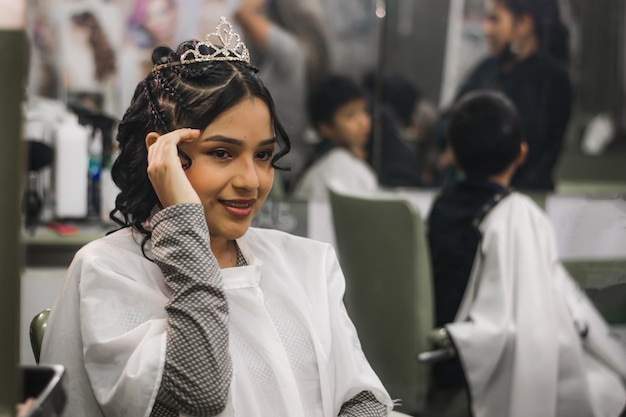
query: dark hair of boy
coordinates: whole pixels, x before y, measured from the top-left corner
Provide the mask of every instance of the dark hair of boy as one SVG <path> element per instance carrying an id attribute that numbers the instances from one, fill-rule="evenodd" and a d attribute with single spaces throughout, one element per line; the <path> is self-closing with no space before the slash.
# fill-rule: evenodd
<path id="1" fill-rule="evenodd" d="M 307 105 L 308 105 L 309 118 L 312 126 L 317 129 L 322 124 L 327 124 L 332 125 L 334 117 L 338 109 L 345 104 L 351 101 L 364 98 L 365 94 L 361 87 L 348 77 L 337 75 L 332 75 L 319 83 L 309 96 Z"/>
<path id="2" fill-rule="evenodd" d="M 503 172 L 513 164 L 519 155 L 521 145 L 523 141 L 519 117 L 514 105 L 509 99 L 499 92 L 487 90 L 478 90 L 462 97 L 452 108 L 447 133 L 447 140 L 453 151 L 458 167 L 468 178 L 479 179 L 487 179 Z"/>

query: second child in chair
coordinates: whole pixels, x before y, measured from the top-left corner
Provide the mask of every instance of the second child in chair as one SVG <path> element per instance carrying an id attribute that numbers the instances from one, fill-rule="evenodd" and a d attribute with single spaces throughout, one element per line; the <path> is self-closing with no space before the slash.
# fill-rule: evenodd
<path id="1" fill-rule="evenodd" d="M 467 95 L 453 108 L 447 135 L 447 139 L 454 156 L 456 166 L 463 174 L 463 179 L 443 188 L 433 205 L 428 221 L 428 237 L 431 249 L 436 297 L 436 325 L 441 326 L 453 320 L 464 293 L 480 237 L 476 226 L 494 205 L 510 192 L 509 184 L 516 168 L 524 163 L 527 152 L 527 145 L 523 139 L 520 124 L 515 107 L 503 94 L 490 91 L 479 91 Z"/>
<path id="2" fill-rule="evenodd" d="M 365 146 L 369 137 L 371 128 L 371 118 L 367 110 L 364 92 L 357 84 L 347 77 L 335 75 L 323 80 L 310 95 L 308 105 L 311 124 L 322 138 L 308 162 L 303 173 L 294 190 L 294 197 L 322 201 L 327 200 L 327 186 L 332 183 L 352 191 L 361 192 L 375 191 L 378 187 L 377 178 L 371 167 L 367 164 Z"/>
<path id="3" fill-rule="evenodd" d="M 453 321 L 464 295 L 474 260 L 475 254 L 481 237 L 477 226 L 485 216 L 510 190 L 509 185 L 516 168 L 523 163 L 527 153 L 527 146 L 522 137 L 520 124 L 515 107 L 503 94 L 489 91 L 479 91 L 465 96 L 452 109 L 447 135 L 448 144 L 452 150 L 457 168 L 463 173 L 464 179 L 445 186 L 435 201 L 428 219 L 428 238 L 432 259 L 436 313 L 436 326 L 440 327 Z M 454 397 L 463 392 L 466 386 L 462 369 L 456 358 L 433 366 L 433 394 L 446 397 L 446 393 Z M 449 405 L 449 398 L 432 398 L 433 402 Z M 469 415 L 468 411 L 457 415 Z M 466 398 L 464 393 L 459 398 Z"/>
<path id="4" fill-rule="evenodd" d="M 479 91 L 465 95 L 453 108 L 446 137 L 458 167 L 465 175 L 464 179 L 445 188 L 435 202 L 428 221 L 428 235 L 433 263 L 437 327 L 445 327 L 457 356 L 434 367 L 429 406 L 432 415 L 489 417 L 493 416 L 594 417 L 623 416 L 626 399 L 626 351 L 584 292 L 568 274 L 559 260 L 555 233 L 549 218 L 529 197 L 510 190 L 509 185 L 517 167 L 522 165 L 528 151 L 522 136 L 519 118 L 513 104 L 499 92 Z"/>

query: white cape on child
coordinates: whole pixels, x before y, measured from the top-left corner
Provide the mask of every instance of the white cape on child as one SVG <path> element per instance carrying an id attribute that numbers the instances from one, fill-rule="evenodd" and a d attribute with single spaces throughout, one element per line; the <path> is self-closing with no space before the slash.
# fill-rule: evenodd
<path id="1" fill-rule="evenodd" d="M 608 326 L 583 292 L 568 274 L 558 260 L 554 231 L 548 218 L 528 197 L 513 192 L 493 209 L 480 225 L 482 237 L 464 298 L 454 323 L 446 326 L 460 358 L 468 381 L 474 417 L 525 417 L 529 416 L 558 417 L 617 417 L 626 405 L 626 348 L 611 334 Z"/>

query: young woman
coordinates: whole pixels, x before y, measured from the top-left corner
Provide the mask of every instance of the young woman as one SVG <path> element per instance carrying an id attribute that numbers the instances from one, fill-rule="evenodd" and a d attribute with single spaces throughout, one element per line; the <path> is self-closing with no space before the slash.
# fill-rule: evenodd
<path id="1" fill-rule="evenodd" d="M 268 195 L 279 160 L 290 150 L 289 140 L 278 120 L 271 97 L 249 62 L 249 53 L 224 19 L 208 42 L 183 42 L 176 52 L 164 46 L 153 51 L 154 69 L 138 86 L 117 133 L 121 152 L 111 172 L 120 190 L 112 216 L 123 228 L 80 249 L 71 265 L 63 292 L 53 309 L 42 350 L 42 362 L 60 363 L 67 368 L 66 389 L 68 400 L 65 416 L 167 416 L 190 415 L 252 416 L 387 416 L 393 404 L 361 351 L 359 339 L 343 305 L 344 279 L 331 246 L 271 230 L 250 229 L 250 223 Z"/>

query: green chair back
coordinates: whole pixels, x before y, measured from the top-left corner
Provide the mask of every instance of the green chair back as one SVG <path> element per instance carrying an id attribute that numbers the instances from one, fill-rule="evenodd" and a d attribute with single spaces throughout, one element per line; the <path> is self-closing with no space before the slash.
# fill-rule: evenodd
<path id="1" fill-rule="evenodd" d="M 36 315 L 32 320 L 30 326 L 30 340 L 31 346 L 36 362 L 39 363 L 42 343 L 48 320 L 51 310 L 49 309 L 45 309 Z"/>
<path id="2" fill-rule="evenodd" d="M 556 187 L 557 193 L 563 195 L 588 196 L 613 197 L 622 196 L 626 195 L 626 182 L 622 181 L 559 181 Z"/>
<path id="3" fill-rule="evenodd" d="M 562 261 L 564 267 L 585 291 L 598 310 L 604 317 L 607 322 L 612 325 L 619 324 L 626 324 L 626 259 L 594 259 L 592 260 L 579 259 L 575 260 L 568 260 Z"/>
<path id="4" fill-rule="evenodd" d="M 430 260 L 422 218 L 416 207 L 407 200 L 395 197 L 383 198 L 370 198 L 350 195 L 331 189 L 329 193 L 338 254 L 347 284 L 345 299 L 346 307 L 357 329 L 364 353 L 392 397 L 403 401 L 398 410 L 412 414 L 423 410 L 428 383 L 429 368 L 416 360 L 417 354 L 430 349 L 428 335 L 433 327 L 433 299 Z"/>
<path id="5" fill-rule="evenodd" d="M 519 192 L 526 195 L 532 199 L 541 209 L 545 211 L 546 207 L 546 202 L 548 194 L 547 192 L 538 191 L 534 190 L 516 190 Z"/>

